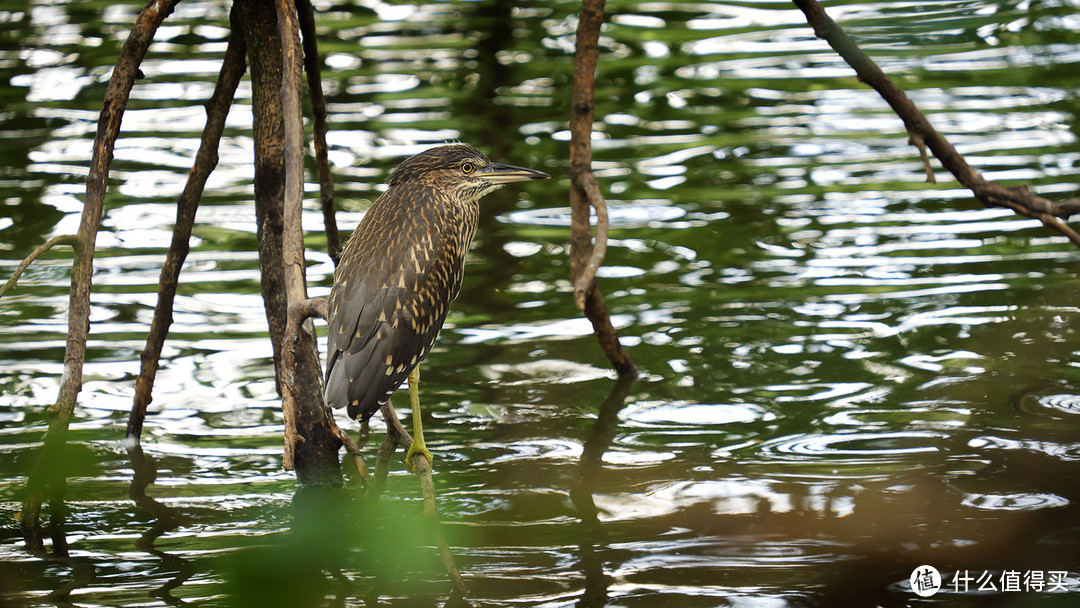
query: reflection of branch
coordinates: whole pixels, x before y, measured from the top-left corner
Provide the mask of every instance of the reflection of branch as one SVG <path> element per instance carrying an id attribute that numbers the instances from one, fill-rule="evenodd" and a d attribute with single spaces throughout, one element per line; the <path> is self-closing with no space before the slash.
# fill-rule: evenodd
<path id="1" fill-rule="evenodd" d="M 592 171 L 592 156 L 591 139 L 595 105 L 595 75 L 599 52 L 598 43 L 603 17 L 605 0 L 583 0 L 576 37 L 570 123 L 571 135 L 570 155 L 571 252 L 571 273 L 574 286 L 575 304 L 591 322 L 600 345 L 620 376 L 637 375 L 636 367 L 621 344 L 596 282 L 596 273 L 606 254 L 608 227 L 607 208 Z M 597 225 L 595 244 L 590 226 L 590 209 L 596 209 Z"/>
<path id="2" fill-rule="evenodd" d="M 618 412 L 623 408 L 636 377 L 619 377 L 606 399 L 600 405 L 597 418 L 583 447 L 579 476 L 570 486 L 570 497 L 580 517 L 583 529 L 579 545 L 581 553 L 581 565 L 585 581 L 585 589 L 577 605 L 581 608 L 604 605 L 611 580 L 604 572 L 602 559 L 597 553 L 597 545 L 604 534 L 599 525 L 598 512 L 593 497 L 597 480 L 603 464 L 603 456 L 612 443 L 618 425 Z"/>
<path id="3" fill-rule="evenodd" d="M 1040 220 L 1044 225 L 1061 233 L 1076 245 L 1080 247 L 1080 236 L 1061 220 L 1080 212 L 1080 197 L 1056 203 L 1032 194 L 1026 186 L 1006 186 L 987 180 L 970 166 L 963 157 L 930 123 L 926 117 L 905 94 L 856 44 L 839 25 L 829 18 L 817 0 L 793 0 L 794 4 L 802 11 L 818 37 L 824 39 L 856 72 L 859 79 L 877 90 L 904 123 L 915 145 L 925 144 L 946 169 L 950 171 L 963 186 L 971 190 L 984 205 L 1007 207 L 1019 214 Z"/>
<path id="4" fill-rule="evenodd" d="M 154 542 L 164 534 L 184 523 L 183 518 L 171 508 L 146 495 L 146 488 L 156 480 L 156 468 L 152 459 L 145 454 L 139 444 L 133 442 L 128 445 L 128 452 L 134 474 L 129 491 L 129 497 L 141 508 L 157 519 L 156 521 L 135 543 L 136 548 L 158 557 L 164 567 L 174 570 L 177 574 L 149 594 L 174 607 L 184 605 L 182 600 L 171 595 L 171 591 L 181 585 L 195 574 L 196 568 L 191 561 L 165 552 L 155 547 Z"/>
<path id="5" fill-rule="evenodd" d="M 16 268 L 5 284 L 0 289 L 0 298 L 4 295 L 15 288 L 18 280 L 33 261 L 43 254 L 57 245 L 69 245 L 77 249 L 79 241 L 77 235 L 61 235 L 51 238 L 31 252 Z"/>
<path id="6" fill-rule="evenodd" d="M 335 215 L 333 182 L 328 159 L 328 148 L 326 136 L 328 131 L 326 106 L 322 88 L 321 73 L 315 26 L 315 15 L 310 0 L 296 0 L 296 6 L 301 30 L 304 53 L 304 63 L 313 115 L 313 130 L 316 168 L 320 189 L 320 199 L 323 215 L 328 254 L 336 264 L 341 256 L 342 248 Z"/>
<path id="7" fill-rule="evenodd" d="M 570 496 L 578 511 L 583 523 L 597 523 L 597 510 L 592 497 L 598 477 L 603 465 L 603 456 L 609 448 L 614 437 L 618 423 L 618 412 L 624 407 L 626 399 L 636 379 L 635 377 L 619 377 L 609 394 L 600 405 L 597 418 L 584 445 L 581 458 L 579 476 L 571 485 Z"/>
<path id="8" fill-rule="evenodd" d="M 49 592 L 45 597 L 53 604 L 60 608 L 75 607 L 76 605 L 70 601 L 72 591 L 82 588 L 89 588 L 96 577 L 95 568 L 92 560 L 84 557 L 71 557 L 65 556 L 51 560 L 71 568 L 71 576 L 58 587 Z"/>
<path id="9" fill-rule="evenodd" d="M 68 315 L 68 330 L 62 378 L 57 402 L 49 408 L 50 420 L 41 455 L 47 455 L 50 445 L 62 445 L 66 440 L 66 434 L 81 387 L 89 327 L 91 286 L 96 238 L 103 214 L 103 206 L 115 142 L 118 136 L 124 111 L 141 62 L 159 25 L 172 11 L 179 0 L 151 0 L 140 13 L 121 50 L 108 84 L 99 116 L 92 157 L 86 181 L 86 196 L 77 236 L 79 245 L 72 263 Z M 41 470 L 48 465 L 36 465 L 29 478 L 20 520 L 28 547 L 34 547 L 33 531 L 38 525 L 42 500 L 47 490 L 49 475 Z"/>
<path id="10" fill-rule="evenodd" d="M 207 118 L 200 145 L 183 191 L 177 201 L 177 217 L 169 250 L 160 274 L 157 305 L 141 358 L 140 374 L 137 380 L 134 400 L 127 426 L 126 436 L 136 441 L 140 438 L 147 407 L 152 399 L 152 391 L 161 351 L 172 321 L 173 306 L 181 269 L 189 251 L 189 244 L 196 213 L 206 181 L 218 162 L 218 147 L 237 86 L 246 69 L 245 55 L 246 47 L 242 29 L 237 24 L 238 16 L 234 5 L 230 18 L 233 25 L 215 90 L 205 105 Z"/>
<path id="11" fill-rule="evenodd" d="M 67 538 L 66 522 L 70 510 L 64 501 L 66 487 L 67 467 L 71 462 L 66 444 L 53 443 L 44 445 L 31 475 L 48 476 L 46 481 L 49 492 L 49 517 L 48 530 L 52 545 L 50 553 L 45 551 L 40 522 L 33 522 L 31 534 L 24 526 L 25 547 L 28 552 L 49 564 L 58 564 L 70 569 L 70 574 L 45 596 L 59 608 L 75 607 L 70 600 L 71 592 L 77 589 L 90 587 L 96 576 L 93 560 L 85 557 L 74 557 L 70 554 Z"/>

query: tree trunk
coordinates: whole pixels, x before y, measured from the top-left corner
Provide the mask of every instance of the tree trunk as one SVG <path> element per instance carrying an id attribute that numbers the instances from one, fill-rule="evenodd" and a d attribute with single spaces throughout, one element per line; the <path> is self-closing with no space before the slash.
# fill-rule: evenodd
<path id="1" fill-rule="evenodd" d="M 280 378 L 280 349 L 286 321 L 287 305 L 282 264 L 283 203 L 284 187 L 284 144 L 282 111 L 279 94 L 282 75 L 281 49 L 273 4 L 256 0 L 237 0 L 236 4 L 248 46 L 248 60 L 252 91 L 255 182 L 254 187 L 261 286 L 273 349 L 276 378 Z"/>
<path id="2" fill-rule="evenodd" d="M 284 463 L 287 469 L 295 467 L 299 483 L 306 485 L 336 485 L 341 483 L 340 465 L 337 454 L 341 444 L 329 411 L 324 405 L 321 392 L 321 367 L 313 333 L 306 331 L 299 331 L 291 369 L 284 369 L 282 354 L 287 322 L 289 283 L 287 279 L 284 259 L 285 145 L 284 115 L 281 96 L 283 75 L 282 45 L 274 3 L 253 0 L 237 0 L 248 48 L 248 60 L 253 92 L 253 125 L 255 156 L 255 196 L 262 289 L 274 354 L 275 368 L 279 389 L 284 374 L 292 374 L 295 387 L 284 397 L 283 410 L 286 417 L 287 439 Z"/>

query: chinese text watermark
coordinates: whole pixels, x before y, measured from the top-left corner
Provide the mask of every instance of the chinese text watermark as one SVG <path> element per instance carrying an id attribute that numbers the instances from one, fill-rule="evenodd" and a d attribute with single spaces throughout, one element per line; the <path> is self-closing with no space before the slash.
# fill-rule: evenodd
<path id="1" fill-rule="evenodd" d="M 929 597 L 943 590 L 959 593 L 973 593 L 1042 592 L 1049 593 L 1070 591 L 1070 575 L 1069 571 L 1043 570 L 1006 570 L 1002 571 L 978 570 L 956 570 L 951 577 L 943 578 L 937 569 L 929 565 L 921 565 L 914 569 L 909 579 L 909 584 L 913 592 L 922 597 Z"/>

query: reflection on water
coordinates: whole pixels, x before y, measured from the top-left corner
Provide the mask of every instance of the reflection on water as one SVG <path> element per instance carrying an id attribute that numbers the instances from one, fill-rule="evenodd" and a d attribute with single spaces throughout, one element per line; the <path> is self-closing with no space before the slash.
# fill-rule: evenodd
<path id="1" fill-rule="evenodd" d="M 915 606 L 906 582 L 914 566 L 931 563 L 941 571 L 1070 571 L 1069 594 L 1005 593 L 988 598 L 1002 606 L 1073 605 L 1080 585 L 1077 478 L 1080 461 L 1075 247 L 1028 220 L 978 205 L 946 175 L 926 185 L 921 162 L 889 109 L 783 3 L 610 5 L 598 82 L 596 171 L 611 205 L 611 241 L 601 279 L 616 324 L 644 376 L 631 386 L 617 383 L 572 303 L 567 260 L 568 89 L 577 4 L 492 2 L 418 5 L 317 3 L 331 126 L 329 139 L 344 229 L 355 225 L 399 157 L 447 140 L 468 141 L 504 161 L 542 168 L 556 179 L 488 197 L 465 283 L 425 373 L 429 446 L 434 450 L 444 529 L 478 606 Z M 148 55 L 126 115 L 99 244 L 86 377 L 71 435 L 75 450 L 64 504 L 56 504 L 41 558 L 26 553 L 14 522 L 62 369 L 69 262 L 63 251 L 39 259 L 0 308 L 0 522 L 0 602 L 68 605 L 447 604 L 449 586 L 419 520 L 420 496 L 413 477 L 395 467 L 379 504 L 362 504 L 356 491 L 297 494 L 293 476 L 280 470 L 282 424 L 259 291 L 251 185 L 250 89 L 242 83 L 196 225 L 140 453 L 120 444 L 170 229 L 226 39 L 227 4 L 181 2 Z M 1074 5 L 1050 2 L 869 3 L 829 7 L 978 169 L 993 179 L 1022 181 L 1050 199 L 1074 196 L 1078 172 L 1075 79 L 1080 43 Z M 28 3 L 0 0 L 0 19 L 13 33 L 0 52 L 5 173 L 0 183 L 0 278 L 43 238 L 75 231 L 103 85 L 138 3 Z M 314 198 L 306 211 L 312 295 L 327 295 L 333 272 Z M 981 606 L 986 597 L 945 593 L 918 605 Z"/>

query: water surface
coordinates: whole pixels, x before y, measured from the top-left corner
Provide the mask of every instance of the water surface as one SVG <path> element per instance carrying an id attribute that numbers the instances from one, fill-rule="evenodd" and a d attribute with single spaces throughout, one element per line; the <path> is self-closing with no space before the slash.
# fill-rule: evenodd
<path id="1" fill-rule="evenodd" d="M 642 378 L 630 387 L 618 385 L 572 301 L 567 259 L 568 107 L 576 2 L 390 4 L 318 4 L 340 225 L 351 230 L 401 157 L 449 139 L 470 142 L 501 161 L 541 168 L 555 178 L 488 196 L 464 285 L 424 372 L 427 431 L 447 537 L 478 606 L 727 606 L 1072 605 L 1080 588 L 1080 417 L 1076 248 L 1036 222 L 981 206 L 944 173 L 930 186 L 898 120 L 784 2 L 609 2 L 597 91 L 596 171 L 611 208 L 613 230 L 600 286 Z M 280 466 L 282 425 L 259 289 L 251 190 L 250 88 L 243 83 L 201 208 L 142 444 L 156 474 L 143 495 L 128 492 L 148 471 L 120 443 L 175 212 L 228 35 L 225 4 L 182 1 L 150 49 L 123 123 L 97 255 L 86 377 L 75 419 L 64 531 L 70 558 L 39 560 L 24 552 L 14 517 L 60 381 L 70 256 L 59 250 L 36 262 L 0 307 L 0 552 L 2 602 L 69 606 L 246 605 L 327 597 L 336 605 L 425 605 L 446 602 L 450 587 L 421 526 L 418 484 L 398 465 L 378 506 L 301 493 Z M 855 2 L 828 7 L 980 172 L 1058 200 L 1077 195 L 1077 73 L 1080 51 L 1075 1 Z M 0 184 L 0 278 L 45 237 L 76 231 L 95 122 L 109 71 L 139 3 L 1 1 L 3 177 Z M 957 571 L 1001 579 L 1010 573 L 1067 572 L 1066 593 L 958 594 L 947 585 Z M 313 185 L 305 213 L 311 294 L 327 295 L 333 277 Z M 919 564 L 935 565 L 947 579 L 944 593 L 920 601 L 907 584 Z"/>

